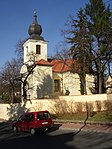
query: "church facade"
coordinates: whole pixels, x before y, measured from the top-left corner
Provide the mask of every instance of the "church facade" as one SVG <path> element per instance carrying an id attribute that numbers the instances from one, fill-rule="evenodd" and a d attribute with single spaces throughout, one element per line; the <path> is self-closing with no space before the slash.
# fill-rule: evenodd
<path id="1" fill-rule="evenodd" d="M 21 69 L 20 73 L 24 76 L 23 81 L 27 75 L 30 71 L 32 66 L 35 66 L 32 72 L 28 75 L 26 88 L 27 100 L 29 97 L 32 101 L 32 99 L 49 98 L 53 98 L 57 97 L 61 95 L 80 95 L 80 81 L 79 77 L 77 73 L 71 73 L 71 67 L 73 60 L 71 59 L 65 61 L 56 59 L 49 59 L 47 55 L 47 48 L 48 42 L 41 36 L 42 32 L 42 26 L 38 24 L 37 19 L 36 12 L 34 12 L 34 16 L 33 23 L 29 26 L 28 33 L 29 33 L 29 37 L 26 41 L 23 46 L 24 48 L 24 63 Z M 86 85 L 87 93 L 91 95 L 91 89 L 93 85 L 94 79 L 94 77 L 90 75 L 86 75 Z"/>

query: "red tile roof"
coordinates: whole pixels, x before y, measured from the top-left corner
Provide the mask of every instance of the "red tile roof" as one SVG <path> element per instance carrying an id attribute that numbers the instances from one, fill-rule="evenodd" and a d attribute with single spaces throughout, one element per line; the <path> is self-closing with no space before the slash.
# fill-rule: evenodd
<path id="1" fill-rule="evenodd" d="M 43 59 L 40 60 L 36 62 L 37 65 L 48 66 L 52 66 L 52 71 L 55 72 L 60 73 L 70 71 L 73 63 L 74 63 L 74 60 L 73 59 L 69 59 L 65 61 L 63 60 L 54 59 L 50 61 L 47 61 Z"/>
<path id="2" fill-rule="evenodd" d="M 48 66 L 52 66 L 53 65 L 49 62 L 43 59 L 40 60 L 35 63 L 38 65 Z"/>
<path id="3" fill-rule="evenodd" d="M 52 66 L 53 64 L 52 68 L 53 72 L 66 72 L 71 70 L 71 67 L 73 63 L 73 60 L 71 59 L 65 61 L 61 60 L 57 60 L 55 59 L 51 61 Z"/>

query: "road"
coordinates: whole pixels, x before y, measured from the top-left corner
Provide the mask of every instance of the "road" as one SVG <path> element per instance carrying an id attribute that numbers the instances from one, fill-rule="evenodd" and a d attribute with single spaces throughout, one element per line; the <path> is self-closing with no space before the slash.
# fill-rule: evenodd
<path id="1" fill-rule="evenodd" d="M 40 132 L 38 133 L 34 136 L 32 136 L 28 133 L 19 133 L 15 134 L 12 132 L 10 123 L 0 123 L 0 149 L 21 149 L 19 148 L 29 149 L 36 148 L 34 149 L 40 148 L 38 149 L 43 149 L 47 148 L 52 149 L 112 149 L 112 133 L 102 133 L 90 132 L 86 132 L 82 131 L 78 133 L 75 131 L 68 129 L 60 129 L 60 126 L 58 125 L 55 126 L 52 131 L 48 133 L 44 133 Z"/>

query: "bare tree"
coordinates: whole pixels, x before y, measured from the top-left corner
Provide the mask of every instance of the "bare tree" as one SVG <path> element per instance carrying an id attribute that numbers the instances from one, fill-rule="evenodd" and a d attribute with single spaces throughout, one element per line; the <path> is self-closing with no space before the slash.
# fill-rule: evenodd
<path id="1" fill-rule="evenodd" d="M 28 77 L 33 73 L 34 69 L 36 66 L 35 62 L 31 65 L 25 64 L 22 66 L 26 66 L 27 70 L 25 73 L 24 70 L 20 70 L 23 72 L 20 72 L 21 74 L 20 80 L 22 84 L 22 93 L 23 101 L 26 101 L 27 99 L 27 85 Z"/>
<path id="2" fill-rule="evenodd" d="M 70 54 L 70 51 L 67 43 L 64 41 L 65 42 L 60 42 L 60 44 L 57 44 L 59 45 L 55 47 L 56 51 L 56 52 L 53 57 L 55 59 L 59 59 L 65 61 L 68 59 L 72 58 Z"/>
<path id="3" fill-rule="evenodd" d="M 23 59 L 24 51 L 23 45 L 27 39 L 23 39 L 25 40 L 19 40 L 15 47 L 16 47 L 15 52 L 15 53 L 20 61 L 22 62 L 20 63 L 23 63 Z"/>
<path id="4" fill-rule="evenodd" d="M 9 96 L 9 101 L 13 103 L 16 101 L 14 101 L 15 99 L 15 95 L 16 93 L 20 93 L 20 81 L 19 81 L 16 79 L 20 77 L 20 68 L 21 66 L 18 59 L 14 59 L 14 57 L 11 61 L 7 61 L 2 69 L 0 73 L 0 84 L 2 87 L 1 91 L 2 95 L 5 94 Z"/>

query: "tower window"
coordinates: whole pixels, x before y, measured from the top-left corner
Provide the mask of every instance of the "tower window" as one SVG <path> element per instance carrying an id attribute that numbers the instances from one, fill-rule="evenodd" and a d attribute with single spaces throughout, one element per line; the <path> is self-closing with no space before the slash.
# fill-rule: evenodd
<path id="1" fill-rule="evenodd" d="M 26 51 L 28 54 L 28 46 L 26 46 Z"/>
<path id="2" fill-rule="evenodd" d="M 36 54 L 41 54 L 41 46 L 40 45 L 36 45 Z"/>

